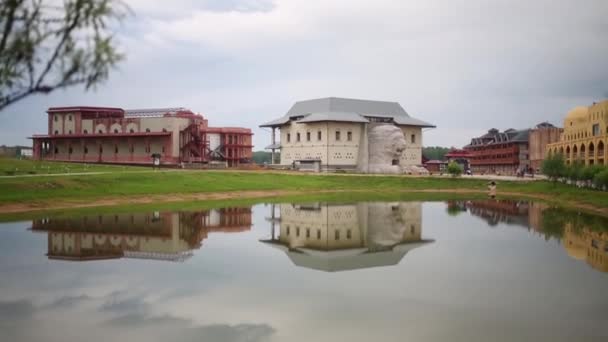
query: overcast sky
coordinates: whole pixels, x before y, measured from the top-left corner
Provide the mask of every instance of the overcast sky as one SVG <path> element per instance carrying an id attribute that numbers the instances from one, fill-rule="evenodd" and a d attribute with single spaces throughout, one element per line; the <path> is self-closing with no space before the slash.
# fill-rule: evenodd
<path id="1" fill-rule="evenodd" d="M 253 128 L 255 149 L 262 149 L 270 140 L 269 132 L 257 127 L 262 123 L 283 115 L 296 100 L 331 96 L 398 101 L 410 115 L 437 125 L 436 129 L 425 132 L 424 145 L 460 146 L 491 128 L 527 128 L 545 120 L 559 125 L 570 108 L 608 98 L 608 0 L 407 0 L 175 0 L 171 1 L 127 0 L 136 15 L 123 24 L 116 36 L 128 58 L 98 90 L 86 93 L 78 87 L 30 98 L 0 112 L 0 144 L 32 144 L 26 137 L 36 133 L 46 133 L 47 125 L 45 110 L 52 106 L 111 106 L 125 108 L 186 107 L 202 114 L 215 126 L 241 126 Z"/>

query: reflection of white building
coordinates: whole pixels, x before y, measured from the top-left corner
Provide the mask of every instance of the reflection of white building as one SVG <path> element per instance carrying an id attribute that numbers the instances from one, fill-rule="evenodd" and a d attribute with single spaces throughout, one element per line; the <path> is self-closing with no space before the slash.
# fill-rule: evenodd
<path id="1" fill-rule="evenodd" d="M 428 242 L 421 237 L 421 202 L 404 202 L 398 203 L 319 204 L 305 205 L 280 204 L 280 218 L 271 220 L 272 228 L 271 239 L 263 241 L 284 251 L 295 265 L 325 271 L 338 271 L 398 264 L 407 252 Z M 276 236 L 274 226 L 277 221 L 279 225 L 278 237 Z"/>
<path id="2" fill-rule="evenodd" d="M 183 261 L 192 256 L 194 250 L 199 248 L 209 232 L 239 232 L 249 230 L 251 226 L 251 208 L 225 208 L 194 212 L 158 212 L 127 214 L 95 215 L 64 219 L 58 218 L 37 220 L 33 222 L 32 231 L 46 231 L 48 235 L 48 259 L 79 261 L 122 258 L 149 259 L 175 261 Z"/>

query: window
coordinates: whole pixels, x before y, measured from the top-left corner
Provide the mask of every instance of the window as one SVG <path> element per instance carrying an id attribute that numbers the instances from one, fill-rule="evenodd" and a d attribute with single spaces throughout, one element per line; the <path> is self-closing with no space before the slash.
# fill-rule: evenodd
<path id="1" fill-rule="evenodd" d="M 415 134 L 411 134 L 411 143 L 414 144 L 416 143 L 416 136 Z"/>
<path id="2" fill-rule="evenodd" d="M 306 238 L 310 238 L 310 228 L 307 228 L 306 231 Z"/>
<path id="3" fill-rule="evenodd" d="M 114 129 L 114 132 L 115 134 L 118 133 L 118 129 Z"/>
<path id="4" fill-rule="evenodd" d="M 99 134 L 103 134 L 103 132 L 100 128 L 98 131 Z"/>
<path id="5" fill-rule="evenodd" d="M 312 133 L 308 132 L 306 134 L 306 139 L 307 141 L 311 141 L 311 134 Z"/>
<path id="6" fill-rule="evenodd" d="M 103 152 L 103 148 L 100 144 L 99 149 L 99 154 L 102 154 Z"/>
<path id="7" fill-rule="evenodd" d="M 347 232 L 347 239 L 351 239 L 352 235 L 351 234 L 351 229 L 348 229 Z"/>
<path id="8" fill-rule="evenodd" d="M 72 115 L 69 115 L 68 117 L 68 121 L 72 121 Z"/>
<path id="9" fill-rule="evenodd" d="M 146 128 L 146 132 L 149 133 L 150 131 L 150 129 L 148 128 Z"/>
<path id="10" fill-rule="evenodd" d="M 54 115 L 54 121 L 57 122 L 58 122 L 58 116 L 56 115 Z"/>
<path id="11" fill-rule="evenodd" d="M 68 153 L 71 154 L 73 153 L 73 150 L 71 146 L 70 146 L 68 150 Z"/>
<path id="12" fill-rule="evenodd" d="M 69 130 L 68 133 L 69 134 L 71 135 L 72 134 L 72 130 Z"/>
<path id="13" fill-rule="evenodd" d="M 290 228 L 288 225 L 286 228 L 286 235 L 288 235 L 289 237 L 290 233 Z"/>
<path id="14" fill-rule="evenodd" d="M 299 237 L 300 235 L 300 228 L 298 227 L 296 227 L 296 237 Z"/>
<path id="15" fill-rule="evenodd" d="M 88 130 L 85 129 L 83 132 L 84 134 L 88 134 Z"/>
<path id="16" fill-rule="evenodd" d="M 287 133 L 287 142 L 289 143 L 291 140 L 291 134 L 289 133 Z"/>
<path id="17" fill-rule="evenodd" d="M 299 131 L 296 135 L 296 142 L 300 142 L 301 141 L 301 137 Z"/>
<path id="18" fill-rule="evenodd" d="M 593 136 L 597 136 L 600 135 L 600 129 L 599 124 L 593 124 L 592 129 L 592 134 Z"/>
<path id="19" fill-rule="evenodd" d="M 162 149 L 162 153 L 165 153 L 165 148 L 163 145 Z"/>
<path id="20" fill-rule="evenodd" d="M 59 134 L 58 130 L 55 130 L 54 133 L 56 135 L 58 135 Z"/>
<path id="21" fill-rule="evenodd" d="M 335 134 L 335 139 L 336 141 L 340 141 L 341 136 L 341 132 L 340 131 L 336 131 Z"/>
<path id="22" fill-rule="evenodd" d="M 85 145 L 84 150 L 84 154 L 87 154 L 88 153 L 88 149 Z"/>
<path id="23" fill-rule="evenodd" d="M 317 140 L 320 141 L 322 140 L 322 133 L 323 132 L 319 131 L 317 133 Z"/>
<path id="24" fill-rule="evenodd" d="M 339 240 L 340 238 L 340 232 L 339 230 L 335 230 L 335 240 Z"/>
<path id="25" fill-rule="evenodd" d="M 347 132 L 347 141 L 352 141 L 352 132 L 348 131 L 350 132 Z"/>
<path id="26" fill-rule="evenodd" d="M 163 127 L 162 132 L 167 132 L 167 130 L 168 129 L 164 128 Z"/>
<path id="27" fill-rule="evenodd" d="M 114 153 L 117 154 L 118 154 L 119 148 L 118 150 L 118 146 L 115 146 L 115 148 Z"/>
<path id="28" fill-rule="evenodd" d="M 130 133 L 134 133 L 134 130 L 132 129 L 130 129 Z"/>
<path id="29" fill-rule="evenodd" d="M 321 239 L 321 232 L 318 228 L 317 233 L 317 239 Z"/>
<path id="30" fill-rule="evenodd" d="M 57 154 L 58 154 L 58 149 L 56 146 L 54 149 L 54 153 Z"/>

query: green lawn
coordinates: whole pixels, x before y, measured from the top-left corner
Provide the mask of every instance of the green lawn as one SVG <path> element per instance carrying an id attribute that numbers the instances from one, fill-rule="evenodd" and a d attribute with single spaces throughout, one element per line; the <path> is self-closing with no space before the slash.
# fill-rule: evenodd
<path id="1" fill-rule="evenodd" d="M 35 161 L 28 159 L 21 159 L 5 157 L 0 157 L 0 176 L 27 175 L 55 174 L 70 173 L 97 172 L 106 172 L 129 171 L 146 169 L 150 168 L 128 166 L 108 165 L 77 163 L 54 162 L 42 161 Z"/>
<path id="2" fill-rule="evenodd" d="M 0 204 L 21 203 L 29 203 L 42 205 L 51 204 L 55 201 L 88 202 L 101 198 L 130 196 L 174 194 L 278 190 L 300 191 L 304 192 L 317 191 L 343 191 L 380 193 L 387 194 L 413 190 L 469 190 L 486 191 L 487 181 L 463 177 L 458 179 L 427 177 L 344 175 L 326 174 L 297 174 L 264 172 L 210 171 L 179 171 L 131 172 L 132 171 L 148 171 L 150 168 L 97 165 L 72 164 L 45 162 L 0 158 L 0 172 L 13 168 L 18 169 L 27 174 L 29 170 L 51 170 L 55 173 L 64 173 L 66 168 L 70 168 L 71 173 L 87 171 L 92 172 L 101 171 L 107 173 L 84 175 L 0 178 Z M 584 190 L 561 184 L 553 184 L 545 181 L 525 182 L 499 181 L 498 186 L 498 193 L 512 192 L 544 197 L 555 202 L 574 203 L 608 209 L 608 193 L 590 190 Z"/>

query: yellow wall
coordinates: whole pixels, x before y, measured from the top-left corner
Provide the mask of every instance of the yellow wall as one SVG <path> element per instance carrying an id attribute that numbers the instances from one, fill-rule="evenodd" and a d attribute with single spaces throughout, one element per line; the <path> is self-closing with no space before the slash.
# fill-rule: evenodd
<path id="1" fill-rule="evenodd" d="M 608 165 L 608 100 L 594 104 L 589 107 L 577 107 L 569 112 L 564 121 L 564 131 L 559 142 L 547 145 L 547 152 L 552 154 L 559 153 L 563 154 L 566 159 L 567 163 L 571 163 L 578 159 L 588 165 L 593 164 Z M 593 126 L 598 127 L 598 131 L 593 132 Z"/>

